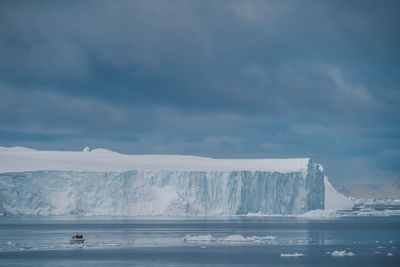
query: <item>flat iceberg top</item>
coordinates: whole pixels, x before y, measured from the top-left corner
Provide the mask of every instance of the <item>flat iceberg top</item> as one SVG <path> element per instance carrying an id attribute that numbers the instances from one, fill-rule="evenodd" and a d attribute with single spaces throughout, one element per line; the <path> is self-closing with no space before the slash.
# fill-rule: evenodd
<path id="1" fill-rule="evenodd" d="M 134 155 L 122 154 L 105 149 L 95 149 L 91 151 L 87 148 L 82 151 L 42 151 L 21 147 L 0 147 L 0 173 L 46 170 L 75 171 L 116 171 L 116 172 L 140 169 L 143 170 L 166 170 L 189 171 L 261 171 L 287 173 L 294 172 L 306 172 L 308 167 L 309 158 L 273 159 L 218 159 L 203 157 L 176 155 Z"/>

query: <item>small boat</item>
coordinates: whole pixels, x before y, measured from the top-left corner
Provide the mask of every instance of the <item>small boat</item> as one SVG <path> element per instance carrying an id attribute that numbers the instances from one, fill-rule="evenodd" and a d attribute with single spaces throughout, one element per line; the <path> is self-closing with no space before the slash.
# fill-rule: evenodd
<path id="1" fill-rule="evenodd" d="M 83 237 L 83 235 L 75 234 L 77 235 L 73 235 L 71 241 L 70 239 L 70 244 L 83 244 L 85 240 Z"/>

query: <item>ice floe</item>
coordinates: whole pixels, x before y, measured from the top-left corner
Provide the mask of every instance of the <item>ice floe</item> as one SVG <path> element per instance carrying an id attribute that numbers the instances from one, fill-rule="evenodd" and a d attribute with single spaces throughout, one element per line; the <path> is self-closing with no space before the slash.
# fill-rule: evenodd
<path id="1" fill-rule="evenodd" d="M 337 250 L 334 251 L 330 254 L 335 257 L 343 257 L 348 256 L 352 256 L 356 255 L 354 253 L 349 251 L 348 253 L 346 250 L 339 251 Z"/>
<path id="2" fill-rule="evenodd" d="M 296 253 L 298 252 L 291 254 L 289 254 L 281 253 L 280 256 L 285 258 L 288 257 L 301 257 L 305 256 L 301 253 Z"/>
<path id="3" fill-rule="evenodd" d="M 226 244 L 257 244 L 268 243 L 277 239 L 277 237 L 273 236 L 255 236 L 245 237 L 241 235 L 231 235 L 224 237 L 217 238 L 212 236 L 213 235 L 186 235 L 184 238 L 184 242 L 192 242 L 197 243 L 210 242 Z"/>
<path id="4" fill-rule="evenodd" d="M 216 241 L 216 239 L 211 235 L 196 235 L 198 236 L 192 235 L 188 235 L 184 237 L 184 242 L 209 242 Z"/>

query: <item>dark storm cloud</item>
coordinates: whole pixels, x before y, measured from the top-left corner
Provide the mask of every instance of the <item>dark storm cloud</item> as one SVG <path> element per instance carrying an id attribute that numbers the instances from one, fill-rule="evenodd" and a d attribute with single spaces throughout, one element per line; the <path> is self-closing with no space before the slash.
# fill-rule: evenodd
<path id="1" fill-rule="evenodd" d="M 0 145 L 23 145 L 49 149 L 77 149 L 84 145 L 102 146 L 128 153 L 180 153 L 224 157 L 274 157 L 309 156 L 326 165 L 334 179 L 399 178 L 400 142 L 399 115 L 400 111 L 400 68 L 399 5 L 397 1 L 216 1 L 1 1 L 0 7 Z M 342 167 L 350 161 L 353 166 L 344 172 Z"/>

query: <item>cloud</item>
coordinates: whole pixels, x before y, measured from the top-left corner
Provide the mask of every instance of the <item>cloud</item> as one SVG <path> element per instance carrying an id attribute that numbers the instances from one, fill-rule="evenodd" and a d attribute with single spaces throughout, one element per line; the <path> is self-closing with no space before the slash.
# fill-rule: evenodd
<path id="1" fill-rule="evenodd" d="M 329 70 L 329 74 L 334 82 L 334 83 L 339 90 L 343 91 L 344 94 L 348 97 L 356 101 L 360 101 L 367 104 L 374 105 L 374 100 L 370 95 L 366 89 L 361 85 L 352 85 L 345 81 L 341 72 L 341 71 L 336 68 L 332 67 Z"/>
<path id="2" fill-rule="evenodd" d="M 319 1 L 292 2 L 264 1 L 120 1 L 116 3 L 108 1 L 63 2 L 45 1 L 40 3 L 3 1 L 0 7 L 0 145 L 25 145 L 40 148 L 78 149 L 85 145 L 102 146 L 128 153 L 179 153 L 223 157 L 312 157 L 331 168 L 334 179 L 352 179 L 378 176 L 399 179 L 400 172 L 393 167 L 398 157 L 397 149 L 399 145 L 399 68 L 398 1 L 361 1 L 324 3 Z M 347 162 L 355 162 L 350 170 L 341 170 Z"/>

